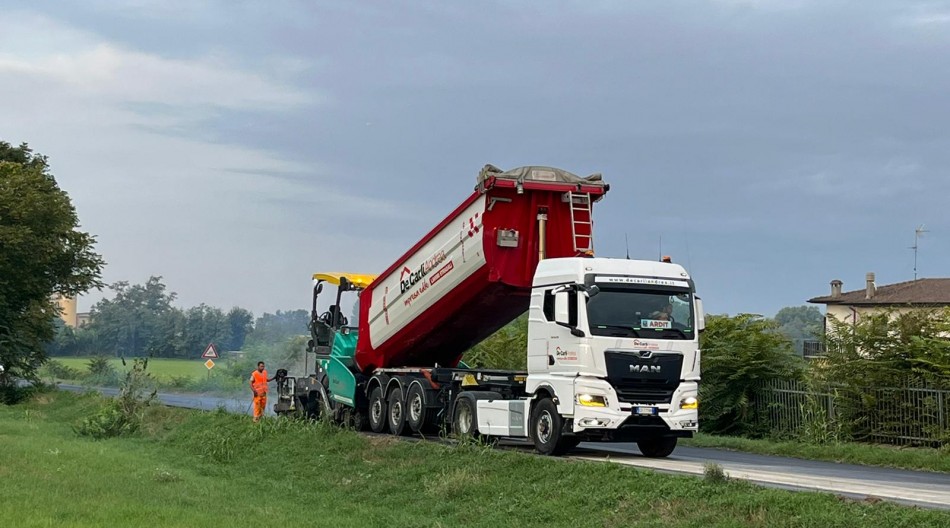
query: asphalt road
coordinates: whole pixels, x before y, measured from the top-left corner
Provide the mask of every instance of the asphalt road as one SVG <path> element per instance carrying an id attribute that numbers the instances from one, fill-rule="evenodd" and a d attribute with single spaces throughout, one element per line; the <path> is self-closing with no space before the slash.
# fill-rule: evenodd
<path id="1" fill-rule="evenodd" d="M 761 455 L 707 448 L 678 447 L 671 457 L 663 459 L 651 459 L 642 456 L 634 443 L 603 444 L 583 442 L 570 458 L 617 463 L 645 468 L 663 472 L 702 475 L 706 462 L 720 465 L 729 477 L 748 481 L 762 485 L 787 489 L 829 492 L 856 499 L 874 498 L 929 508 L 950 509 L 950 474 L 903 470 Z M 199 395 L 160 393 L 157 397 L 164 405 L 205 410 L 225 409 L 234 413 L 251 414 L 250 397 L 244 399 L 222 398 Z M 59 385 L 63 390 L 84 391 L 89 389 L 72 385 Z M 116 395 L 117 389 L 99 389 L 105 395 Z M 523 442 L 505 442 L 510 446 L 527 445 Z"/>

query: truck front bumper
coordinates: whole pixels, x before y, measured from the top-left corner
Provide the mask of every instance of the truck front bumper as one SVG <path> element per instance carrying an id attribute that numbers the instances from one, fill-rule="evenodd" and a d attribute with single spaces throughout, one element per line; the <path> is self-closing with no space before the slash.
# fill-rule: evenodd
<path id="1" fill-rule="evenodd" d="M 575 401 L 573 407 L 573 433 L 615 437 L 618 435 L 607 433 L 623 431 L 629 433 L 622 436 L 638 436 L 658 434 L 672 434 L 678 436 L 689 436 L 698 429 L 698 407 L 683 408 L 686 398 L 698 398 L 698 384 L 694 382 L 682 382 L 674 393 L 670 403 L 649 403 L 621 402 L 614 390 L 607 381 L 597 378 L 578 378 L 575 384 Z M 582 405 L 583 400 L 593 400 L 595 405 Z M 604 405 L 600 405 L 602 397 Z"/>

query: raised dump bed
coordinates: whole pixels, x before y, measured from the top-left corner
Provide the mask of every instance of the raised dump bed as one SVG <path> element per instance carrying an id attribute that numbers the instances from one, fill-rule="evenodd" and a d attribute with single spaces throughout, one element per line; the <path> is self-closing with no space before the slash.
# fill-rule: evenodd
<path id="1" fill-rule="evenodd" d="M 593 255 L 591 208 L 610 188 L 596 175 L 582 178 L 563 170 L 549 167 L 529 166 L 504 172 L 490 165 L 481 170 L 475 191 L 429 233 L 360 293 L 360 327 L 355 359 L 359 369 L 366 375 L 378 368 L 443 366 L 455 367 L 464 352 L 527 310 L 533 277 L 539 259 Z"/>

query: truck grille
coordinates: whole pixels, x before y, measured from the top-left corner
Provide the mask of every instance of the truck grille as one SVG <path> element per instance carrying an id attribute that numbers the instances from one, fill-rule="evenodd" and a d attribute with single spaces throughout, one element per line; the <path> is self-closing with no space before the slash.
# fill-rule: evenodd
<path id="1" fill-rule="evenodd" d="M 678 383 L 670 387 L 666 384 L 653 384 L 643 383 L 637 384 L 631 383 L 626 386 L 619 387 L 615 386 L 620 402 L 631 403 L 655 404 L 658 403 L 670 403 Z"/>
<path id="2" fill-rule="evenodd" d="M 665 354 L 654 352 L 642 357 L 635 352 L 606 351 L 605 355 L 608 380 L 614 388 L 621 402 L 639 404 L 651 404 L 670 403 L 674 392 L 679 387 L 683 358 L 680 354 Z"/>

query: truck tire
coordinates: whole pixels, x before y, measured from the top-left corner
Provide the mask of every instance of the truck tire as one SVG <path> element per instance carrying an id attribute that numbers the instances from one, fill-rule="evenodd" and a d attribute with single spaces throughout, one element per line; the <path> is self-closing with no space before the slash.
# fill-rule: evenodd
<path id="1" fill-rule="evenodd" d="M 555 403 L 549 398 L 544 398 L 537 403 L 532 410 L 530 426 L 530 432 L 536 450 L 543 455 L 560 456 L 576 446 L 576 437 L 567 437 L 563 435 L 563 419 L 558 412 Z"/>
<path id="2" fill-rule="evenodd" d="M 364 413 L 352 408 L 345 408 L 342 412 L 342 420 L 345 427 L 349 427 L 357 431 L 363 431 L 367 429 L 368 423 L 368 419 L 365 413 Z"/>
<path id="3" fill-rule="evenodd" d="M 305 399 L 300 399 L 301 403 L 304 403 L 303 407 L 306 418 L 315 421 L 321 418 L 322 405 L 319 399 L 319 393 L 316 391 L 310 391 Z"/>
<path id="4" fill-rule="evenodd" d="M 461 440 L 465 440 L 472 439 L 476 440 L 480 439 L 477 422 L 476 405 L 474 399 L 461 397 L 456 400 L 452 424 L 453 426 L 453 433 Z"/>
<path id="5" fill-rule="evenodd" d="M 436 409 L 430 409 L 426 407 L 426 400 L 423 387 L 417 383 L 414 383 L 410 386 L 406 400 L 406 422 L 410 429 L 415 433 L 422 433 L 431 429 L 434 424 L 435 414 Z"/>
<path id="6" fill-rule="evenodd" d="M 663 458 L 669 456 L 674 450 L 677 444 L 677 437 L 653 437 L 640 440 L 637 443 L 638 448 L 645 457 L 652 458 Z"/>
<path id="7" fill-rule="evenodd" d="M 381 386 L 377 386 L 370 392 L 369 403 L 368 416 L 370 428 L 374 433 L 381 433 L 386 432 L 388 420 L 387 404 L 384 398 Z"/>
<path id="8" fill-rule="evenodd" d="M 388 400 L 388 410 L 387 415 L 389 428 L 392 434 L 398 436 L 405 435 L 408 429 L 406 426 L 406 404 L 402 397 L 401 391 L 398 387 L 391 391 Z"/>

